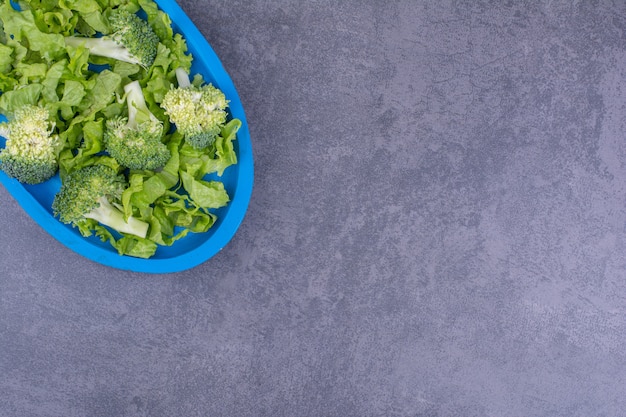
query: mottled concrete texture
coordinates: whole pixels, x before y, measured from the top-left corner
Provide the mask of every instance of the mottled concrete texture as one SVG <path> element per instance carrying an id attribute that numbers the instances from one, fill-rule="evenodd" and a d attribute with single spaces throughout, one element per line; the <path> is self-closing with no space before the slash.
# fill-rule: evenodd
<path id="1" fill-rule="evenodd" d="M 93 263 L 64 248 L 31 220 L 2 188 L 0 194 L 0 416 L 185 416 L 382 416 L 439 417 L 626 416 L 626 110 L 626 5 L 620 1 L 333 1 L 181 0 L 181 5 L 211 43 L 231 75 L 245 105 L 253 141 L 256 166 L 255 187 L 249 211 L 237 235 L 220 254 L 189 272 L 154 276 L 122 272 Z"/>

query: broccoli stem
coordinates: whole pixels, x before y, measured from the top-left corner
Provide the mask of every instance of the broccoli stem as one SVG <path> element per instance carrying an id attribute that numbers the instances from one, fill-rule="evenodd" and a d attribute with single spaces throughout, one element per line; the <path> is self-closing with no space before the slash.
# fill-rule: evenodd
<path id="1" fill-rule="evenodd" d="M 146 104 L 142 89 L 139 81 L 134 81 L 125 85 L 124 89 L 126 96 L 128 111 L 128 127 L 132 128 L 136 128 L 139 123 L 147 121 L 146 117 L 147 115 L 148 120 L 161 123 L 149 109 Z"/>
<path id="2" fill-rule="evenodd" d="M 128 126 L 133 128 L 137 126 L 137 117 L 138 109 L 142 109 L 146 108 L 145 99 L 142 92 L 141 87 L 138 81 L 134 81 L 124 86 L 124 90 L 126 94 L 127 99 L 128 115 Z"/>
<path id="3" fill-rule="evenodd" d="M 66 45 L 76 47 L 83 46 L 89 50 L 90 54 L 103 57 L 116 59 L 122 61 L 130 63 L 137 64 L 138 62 L 136 57 L 131 56 L 127 48 L 124 47 L 113 40 L 105 37 L 97 38 L 88 38 L 71 36 L 65 38 Z"/>
<path id="4" fill-rule="evenodd" d="M 179 88 L 186 88 L 192 85 L 191 84 L 191 83 L 189 75 L 183 68 L 179 67 L 175 70 L 175 73 Z"/>
<path id="5" fill-rule="evenodd" d="M 130 234 L 144 238 L 146 237 L 149 226 L 149 224 L 130 216 L 126 222 L 123 213 L 116 207 L 111 204 L 105 197 L 102 197 L 98 200 L 99 206 L 83 216 L 95 220 L 102 224 L 110 227 L 118 231 L 118 232 Z"/>

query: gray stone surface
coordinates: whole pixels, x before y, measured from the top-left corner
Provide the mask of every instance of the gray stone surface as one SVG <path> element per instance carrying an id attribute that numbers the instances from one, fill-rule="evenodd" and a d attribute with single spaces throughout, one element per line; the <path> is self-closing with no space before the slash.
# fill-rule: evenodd
<path id="1" fill-rule="evenodd" d="M 618 1 L 289 1 L 180 1 L 181 5 L 216 50 L 239 90 L 250 124 L 256 164 L 255 186 L 248 214 L 236 236 L 222 252 L 193 270 L 163 276 L 129 273 L 98 265 L 69 251 L 32 222 L 2 187 L 0 196 L 0 416 L 490 416 L 618 416 L 626 414 L 626 144 L 623 133 L 626 120 L 626 4 Z"/>

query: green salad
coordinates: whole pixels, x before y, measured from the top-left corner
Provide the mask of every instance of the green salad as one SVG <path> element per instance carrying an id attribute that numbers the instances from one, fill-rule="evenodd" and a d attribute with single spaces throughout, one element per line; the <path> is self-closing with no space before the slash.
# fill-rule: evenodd
<path id="1" fill-rule="evenodd" d="M 5 142 L 0 151 L 0 170 L 24 184 L 34 185 L 58 178 L 61 184 L 49 209 L 59 221 L 77 228 L 84 237 L 95 236 L 111 244 L 120 255 L 151 258 L 160 246 L 168 246 L 189 233 L 204 233 L 217 221 L 213 210 L 228 205 L 230 198 L 220 178 L 227 167 L 238 163 L 233 144 L 242 121 L 229 116 L 228 101 L 223 92 L 199 75 L 191 73 L 192 56 L 183 37 L 173 30 L 170 18 L 151 0 L 25 0 L 14 3 L 0 0 L 0 112 L 8 119 L 0 124 L 0 134 Z"/>

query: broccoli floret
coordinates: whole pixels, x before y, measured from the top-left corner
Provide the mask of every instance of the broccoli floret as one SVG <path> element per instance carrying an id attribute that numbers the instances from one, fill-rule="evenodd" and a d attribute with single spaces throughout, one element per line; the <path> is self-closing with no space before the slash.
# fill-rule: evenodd
<path id="1" fill-rule="evenodd" d="M 63 180 L 61 187 L 54 199 L 52 205 L 53 212 L 64 224 L 71 224 L 82 231 L 91 229 L 88 219 L 92 219 L 119 232 L 133 235 L 145 238 L 149 227 L 147 223 L 131 216 L 126 219 L 119 205 L 122 193 L 127 186 L 125 177 L 119 174 L 113 169 L 104 165 L 91 165 L 68 173 Z"/>
<path id="2" fill-rule="evenodd" d="M 59 143 L 58 135 L 54 134 L 55 123 L 51 121 L 49 112 L 45 108 L 34 105 L 27 105 L 15 111 L 12 120 L 0 124 L 0 135 L 6 138 L 5 148 L 0 151 L 0 168 L 9 176 L 27 184 L 39 184 L 49 179 L 56 174 L 58 167 L 57 147 Z"/>
<path id="3" fill-rule="evenodd" d="M 191 83 L 188 73 L 182 68 L 176 68 L 178 87 L 170 89 L 165 95 L 160 105 L 165 111 L 169 118 L 190 145 L 197 149 L 204 149 L 212 145 L 225 123 L 227 116 L 226 110 L 228 103 L 223 92 L 209 83 L 198 86 Z"/>
<path id="4" fill-rule="evenodd" d="M 112 30 L 111 34 L 97 38 L 70 36 L 65 38 L 66 45 L 77 47 L 83 45 L 94 55 L 105 57 L 140 65 L 148 69 L 153 63 L 157 54 L 159 38 L 148 23 L 135 14 L 122 9 L 115 9 L 108 19 Z"/>
<path id="5" fill-rule="evenodd" d="M 122 165 L 128 168 L 136 170 L 155 170 L 164 166 L 170 158 L 170 151 L 162 141 L 163 131 L 163 124 L 147 107 L 141 87 L 138 81 L 134 81 L 124 86 L 128 111 L 128 117 L 119 116 L 107 121 L 105 135 L 105 150 Z"/>

